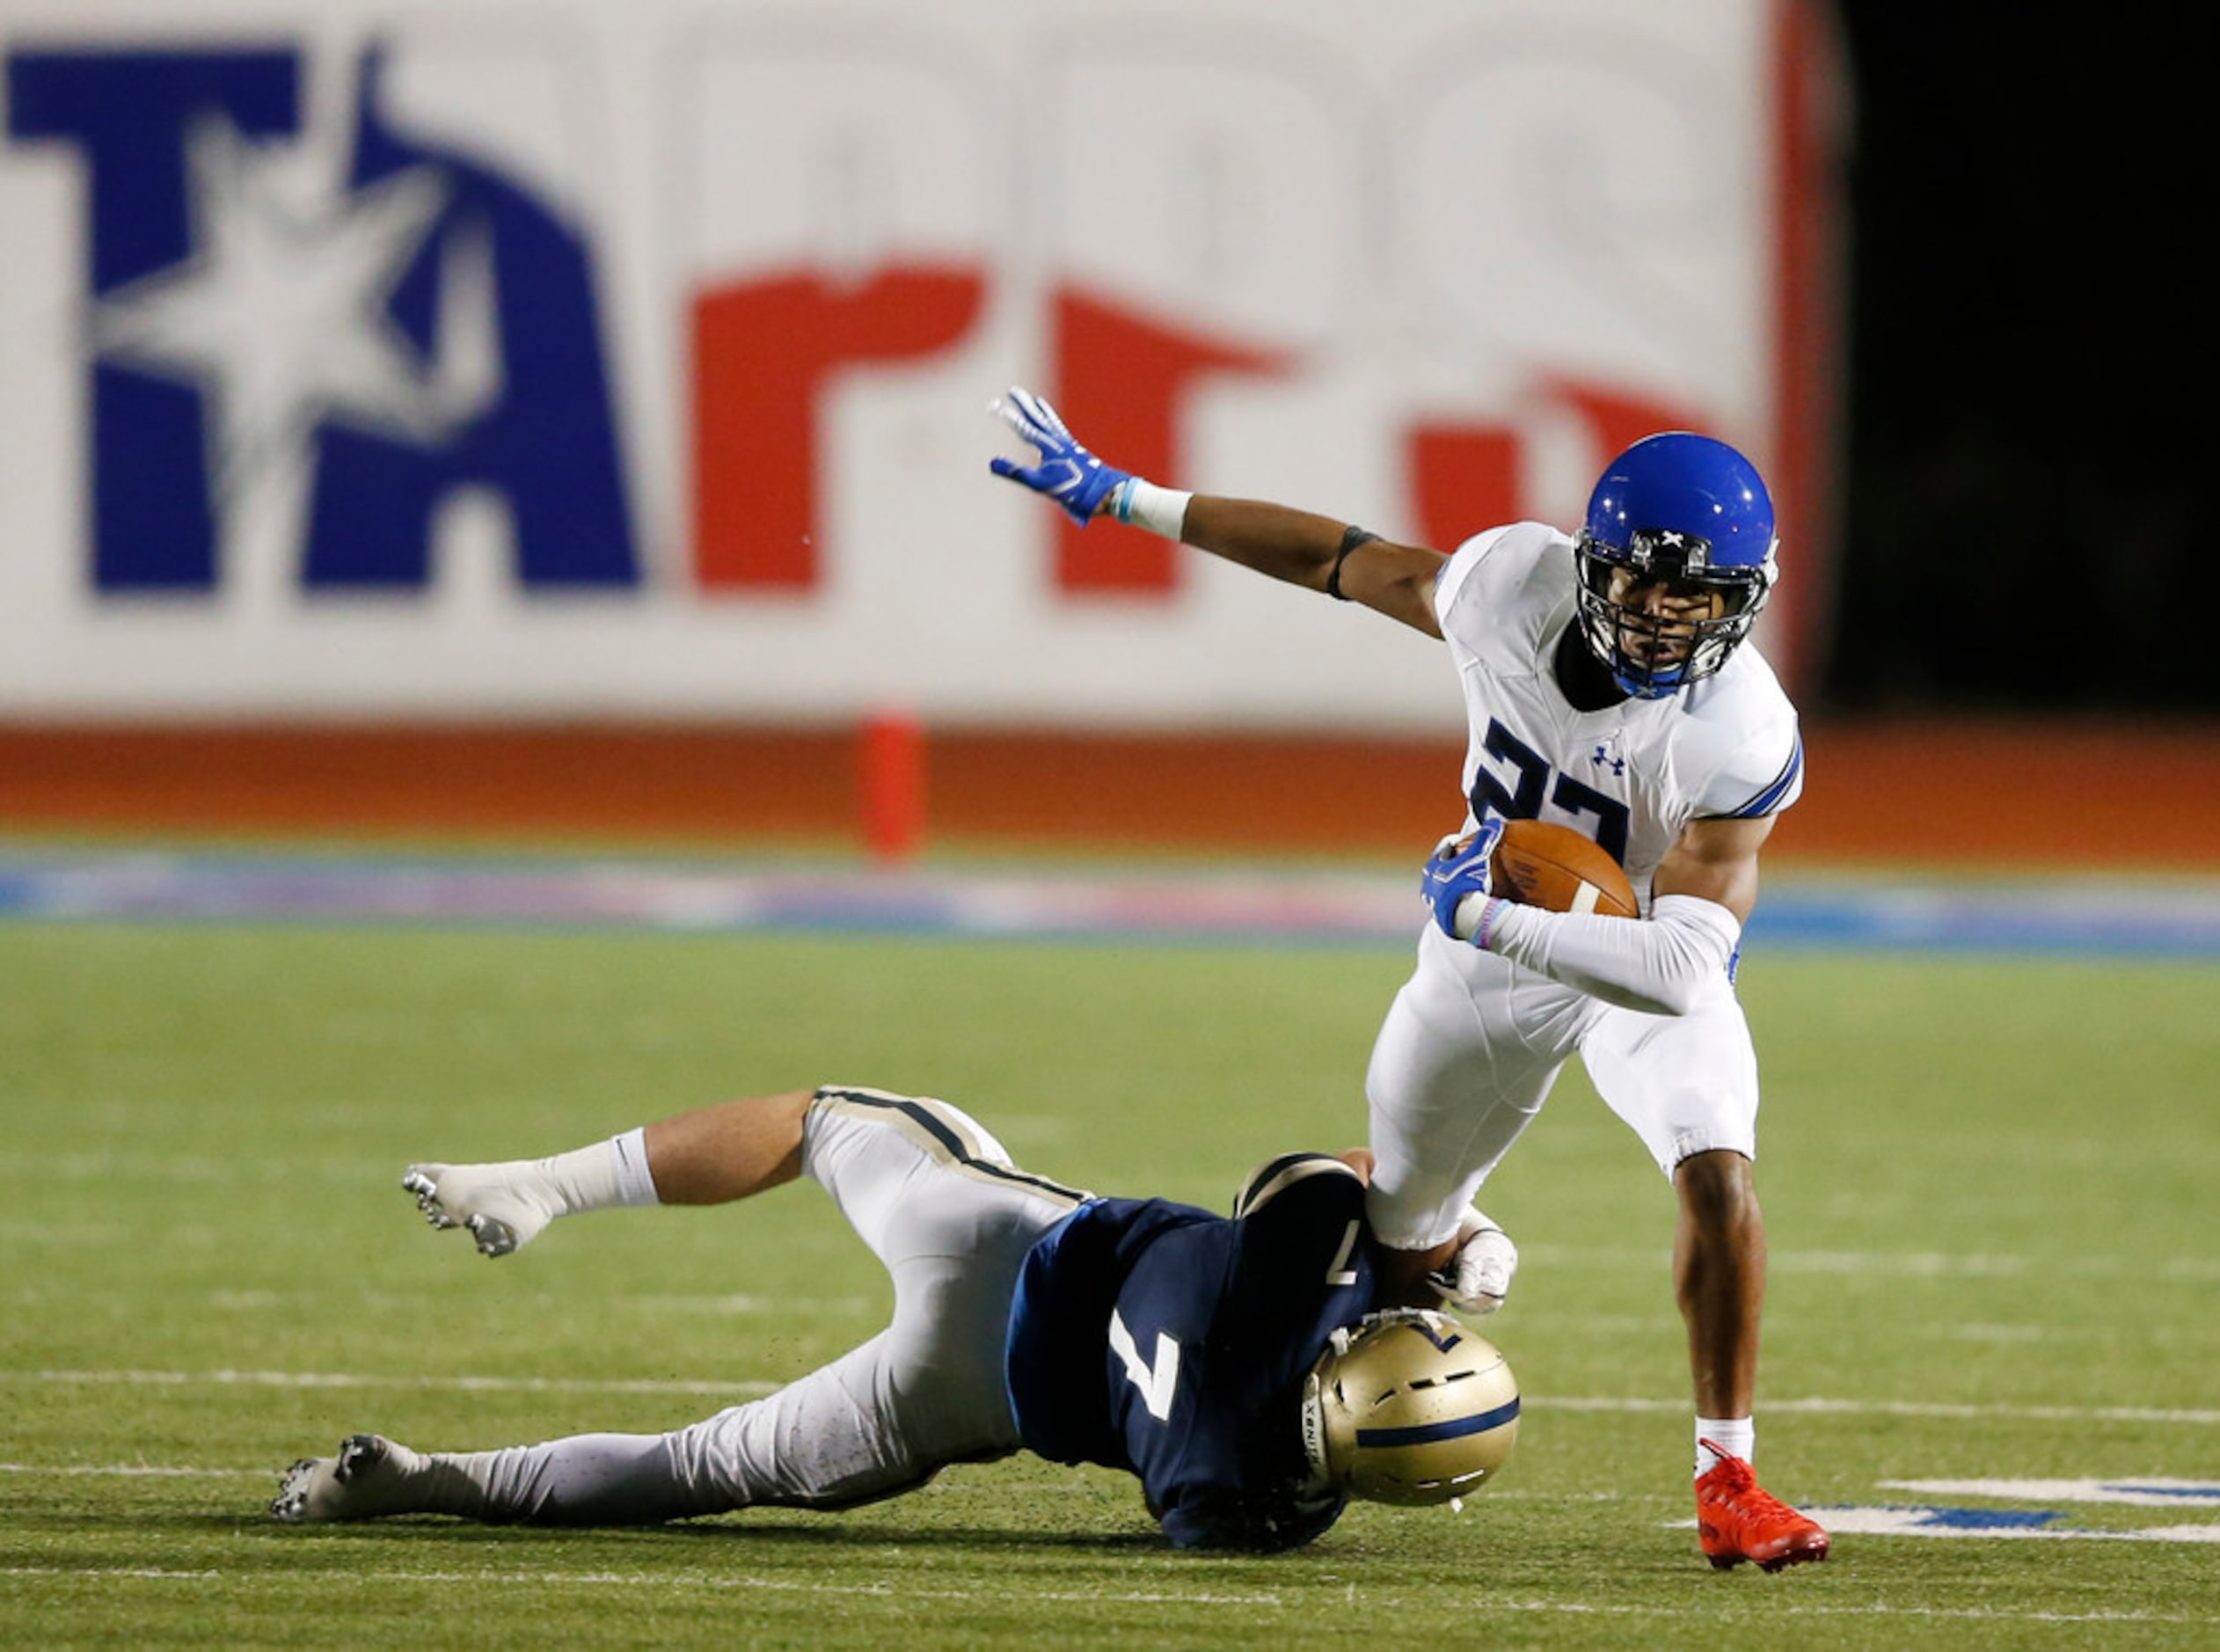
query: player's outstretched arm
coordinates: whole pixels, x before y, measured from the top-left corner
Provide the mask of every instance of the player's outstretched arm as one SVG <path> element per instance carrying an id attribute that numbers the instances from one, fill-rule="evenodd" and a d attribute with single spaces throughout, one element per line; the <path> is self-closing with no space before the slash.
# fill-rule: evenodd
<path id="1" fill-rule="evenodd" d="M 1189 502 L 1179 537 L 1184 542 L 1256 572 L 1368 607 L 1433 637 L 1441 635 L 1434 608 L 1434 582 L 1447 558 L 1430 549 L 1398 544 L 1331 518 L 1267 501 L 1197 494 Z"/>
<path id="2" fill-rule="evenodd" d="M 1364 605 L 1434 637 L 1440 634 L 1433 607 L 1434 581 L 1447 558 L 1430 549 L 1396 544 L 1337 519 L 1272 502 L 1188 493 L 1165 488 L 1109 465 L 1077 442 L 1052 406 L 1030 391 L 1013 387 L 991 407 L 1040 457 L 1033 465 L 1000 457 L 990 460 L 990 471 L 1055 501 L 1083 527 L 1099 515 L 1130 523 L 1272 578 Z"/>

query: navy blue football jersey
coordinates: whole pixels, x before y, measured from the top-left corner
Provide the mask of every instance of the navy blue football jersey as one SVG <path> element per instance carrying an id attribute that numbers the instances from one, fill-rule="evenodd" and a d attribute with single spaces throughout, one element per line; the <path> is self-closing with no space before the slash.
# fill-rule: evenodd
<path id="1" fill-rule="evenodd" d="M 1027 1256 L 1011 1311 L 1005 1372 L 1025 1446 L 1052 1461 L 1101 1464 L 1137 1474 L 1151 1512 L 1179 1547 L 1282 1548 L 1309 1541 L 1334 1523 L 1346 1500 L 1311 1485 L 1299 1424 L 1303 1382 L 1336 1329 L 1356 1323 L 1370 1307 L 1374 1287 L 1362 1180 L 1338 1159 L 1299 1153 L 1265 1165 L 1245 1185 L 1231 1218 L 1165 1200 L 1092 1200 L 1041 1238 Z"/>

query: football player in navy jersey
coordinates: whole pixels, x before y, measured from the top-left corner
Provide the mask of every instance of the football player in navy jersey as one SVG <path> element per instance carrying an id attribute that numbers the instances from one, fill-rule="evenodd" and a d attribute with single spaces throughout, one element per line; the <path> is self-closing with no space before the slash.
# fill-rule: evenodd
<path id="1" fill-rule="evenodd" d="M 1307 1542 L 1331 1526 L 1351 1495 L 1415 1505 L 1444 1502 L 1481 1485 L 1511 1449 L 1519 1400 L 1500 1354 L 1443 1315 L 1375 1308 L 1375 1277 L 1363 1207 L 1369 1153 L 1296 1154 L 1270 1161 L 1244 1185 L 1230 1218 L 1167 1201 L 1099 1198 L 1028 1173 L 968 1115 L 943 1101 L 842 1085 L 703 1107 L 548 1159 L 410 1166 L 402 1182 L 435 1227 L 465 1230 L 486 1256 L 512 1254 L 558 1217 L 619 1205 L 728 1203 L 804 1175 L 822 1186 L 893 1277 L 893 1322 L 860 1347 L 772 1394 L 666 1435 L 595 1434 L 490 1451 L 420 1451 L 367 1433 L 288 1470 L 269 1512 L 281 1522 L 323 1522 L 427 1512 L 495 1522 L 639 1524 L 764 1505 L 840 1509 L 911 1490 L 946 1465 L 1031 1451 L 1057 1462 L 1104 1464 L 1139 1477 L 1149 1508 L 1176 1546 L 1273 1550 Z"/>
<path id="2" fill-rule="evenodd" d="M 1757 1485 L 1749 1465 L 1766 1246 L 1752 1174 L 1758 1100 L 1756 1056 L 1732 982 L 1741 935 L 1757 896 L 1759 848 L 1802 787 L 1802 752 L 1794 709 L 1749 637 L 1778 574 L 1773 508 L 1759 472 L 1727 443 L 1684 431 L 1638 441 L 1605 466 L 1577 534 L 1528 521 L 1479 531 L 1448 555 L 1285 505 L 1170 490 L 1114 468 L 1079 444 L 1052 406 L 1015 388 L 996 407 L 1038 460 L 992 459 L 992 471 L 1055 501 L 1083 526 L 1100 515 L 1128 522 L 1266 575 L 1365 607 L 1447 645 L 1467 709 L 1466 816 L 1422 874 L 1434 918 L 1422 928 L 1414 972 L 1385 1015 L 1366 1078 L 1376 1170 L 1368 1205 L 1391 1295 L 1439 1273 L 1450 1305 L 1485 1312 L 1508 1289 L 1516 1251 L 1471 1202 L 1577 1052 L 1602 1098 L 1637 1132 L 1678 1197 L 1673 1278 L 1691 1360 L 1698 1541 L 1715 1567 L 1753 1561 L 1767 1570 L 1826 1557 L 1828 1533 Z M 1623 865 L 1640 900 L 1640 921 L 1517 905 L 1490 888 L 1492 834 L 1514 818 L 1552 819 L 1588 834 Z"/>

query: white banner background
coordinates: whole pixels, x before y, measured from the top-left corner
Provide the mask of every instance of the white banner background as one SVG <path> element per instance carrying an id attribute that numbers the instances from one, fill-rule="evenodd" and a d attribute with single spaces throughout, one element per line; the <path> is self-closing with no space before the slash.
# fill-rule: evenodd
<path id="1" fill-rule="evenodd" d="M 279 50 L 301 63 L 299 130 L 240 151 L 263 213 L 327 224 L 345 208 L 363 49 L 383 48 L 382 117 L 394 130 L 508 179 L 581 238 L 588 253 L 639 580 L 616 591 L 522 590 L 514 572 L 513 498 L 458 487 L 436 512 L 425 587 L 374 593 L 304 588 L 302 561 L 320 405 L 275 391 L 276 433 L 230 471 L 212 588 L 150 594 L 95 587 L 91 528 L 96 478 L 90 365 L 96 351 L 219 403 L 245 394 L 238 352 L 192 365 L 115 354 L 116 296 L 91 289 L 86 147 L 10 128 L 0 158 L 0 717 L 676 715 L 780 722 L 900 705 L 935 720 L 1453 730 L 1459 705 L 1439 649 L 1374 617 L 1183 553 L 1175 591 L 1108 597 L 1058 588 L 1053 510 L 985 473 L 1005 436 L 984 408 L 1007 383 L 1053 386 L 1056 295 L 1103 294 L 1181 332 L 1276 355 L 1284 371 L 1195 376 L 1174 408 L 1181 486 L 1280 499 L 1419 539 L 1407 433 L 1429 420 L 1508 433 L 1523 512 L 1570 525 L 1609 447 L 1570 383 L 1682 409 L 1764 462 L 1779 444 L 1768 4 L 1409 0 L 1388 6 L 1193 0 L 1177 9 L 986 0 L 800 8 L 639 0 L 404 7 L 7 1 L 0 27 L 12 98 L 27 98 L 26 54 Z M 893 262 L 977 271 L 981 302 L 960 338 L 913 359 L 853 362 L 826 377 L 816 411 L 817 581 L 801 592 L 704 588 L 695 564 L 691 307 L 706 292 L 794 268 L 859 283 Z M 481 398 L 506 392 L 491 317 L 527 301 L 458 236 L 446 244 L 436 371 Z"/>

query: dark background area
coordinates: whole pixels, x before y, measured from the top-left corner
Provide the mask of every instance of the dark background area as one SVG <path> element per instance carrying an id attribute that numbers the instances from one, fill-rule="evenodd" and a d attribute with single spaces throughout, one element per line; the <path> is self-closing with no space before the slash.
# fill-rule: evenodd
<path id="1" fill-rule="evenodd" d="M 2160 18 L 2136 6 L 2080 11 L 1900 0 L 1836 0 L 1855 96 L 1849 186 L 1848 431 L 1837 615 L 1822 701 L 1834 713 L 2074 709 L 2152 714 L 2220 713 L 2220 654 L 2202 613 L 2208 599 L 2190 559 L 2212 486 L 2211 352 L 2198 302 L 2209 289 L 2213 173 L 2211 48 L 2190 40 L 2194 8 Z"/>

